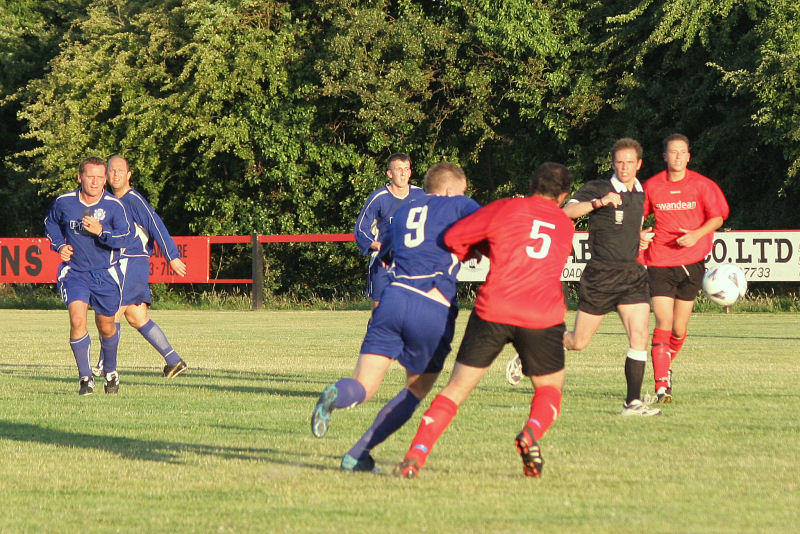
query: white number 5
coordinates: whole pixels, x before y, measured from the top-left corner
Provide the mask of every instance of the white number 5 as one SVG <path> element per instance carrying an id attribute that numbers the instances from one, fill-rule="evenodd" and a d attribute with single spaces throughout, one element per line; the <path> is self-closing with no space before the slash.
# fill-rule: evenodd
<path id="1" fill-rule="evenodd" d="M 547 256 L 551 243 L 551 238 L 548 234 L 539 232 L 541 228 L 555 229 L 557 227 L 553 224 L 544 222 L 534 219 L 530 236 L 531 239 L 541 239 L 542 243 L 539 249 L 537 250 L 532 246 L 526 246 L 526 252 L 529 257 L 536 259 L 540 259 Z"/>

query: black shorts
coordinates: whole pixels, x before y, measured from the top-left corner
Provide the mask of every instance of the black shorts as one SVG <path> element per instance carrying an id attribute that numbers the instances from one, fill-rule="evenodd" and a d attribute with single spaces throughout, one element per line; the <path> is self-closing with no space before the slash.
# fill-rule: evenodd
<path id="1" fill-rule="evenodd" d="M 650 296 L 647 269 L 637 262 L 610 264 L 589 261 L 580 279 L 578 310 L 594 315 L 604 315 L 622 304 L 649 303 Z"/>
<path id="2" fill-rule="evenodd" d="M 705 259 L 696 263 L 684 266 L 668 267 L 648 267 L 650 291 L 651 296 L 664 296 L 687 301 L 693 301 L 702 287 L 702 282 L 705 271 Z"/>
<path id="3" fill-rule="evenodd" d="M 511 343 L 519 355 L 522 363 L 522 371 L 524 376 L 539 376 L 554 373 L 564 368 L 565 358 L 563 345 L 564 323 L 544 329 L 533 329 L 486 321 L 480 318 L 473 309 L 455 361 L 472 367 L 485 368 L 491 365 L 507 343 Z"/>

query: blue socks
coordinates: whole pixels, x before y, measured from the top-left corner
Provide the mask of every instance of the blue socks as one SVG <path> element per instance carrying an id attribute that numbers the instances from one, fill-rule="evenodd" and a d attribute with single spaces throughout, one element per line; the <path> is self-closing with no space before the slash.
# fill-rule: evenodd
<path id="1" fill-rule="evenodd" d="M 387 403 L 377 415 L 372 425 L 355 445 L 348 452 L 353 458 L 360 459 L 374 447 L 381 443 L 402 426 L 410 419 L 420 402 L 408 389 L 403 389 L 399 394 Z"/>
<path id="2" fill-rule="evenodd" d="M 91 340 L 88 333 L 76 340 L 70 340 L 70 345 L 76 361 L 79 373 L 79 377 L 92 376 L 90 360 Z"/>
<path id="3" fill-rule="evenodd" d="M 366 397 L 366 392 L 364 387 L 356 380 L 352 378 L 341 378 L 335 385 L 338 391 L 338 394 L 335 405 L 335 409 L 349 408 L 363 402 Z"/>
<path id="4" fill-rule="evenodd" d="M 102 368 L 102 363 L 104 360 L 104 356 L 102 346 L 102 342 L 101 344 L 101 348 L 99 356 L 99 358 L 97 366 L 98 368 Z M 119 322 L 115 322 L 115 325 L 117 333 L 117 337 L 119 340 L 119 336 L 121 332 L 121 323 Z"/>
<path id="5" fill-rule="evenodd" d="M 113 336 L 108 338 L 100 337 L 101 351 L 103 355 L 103 369 L 105 373 L 110 373 L 116 371 L 117 365 L 117 353 L 120 336 L 119 328 L 117 328 Z"/>
<path id="6" fill-rule="evenodd" d="M 168 341 L 164 333 L 161 329 L 154 321 L 150 320 L 138 330 L 142 335 L 164 358 L 168 365 L 175 365 L 180 361 L 180 357 L 174 350 Z"/>

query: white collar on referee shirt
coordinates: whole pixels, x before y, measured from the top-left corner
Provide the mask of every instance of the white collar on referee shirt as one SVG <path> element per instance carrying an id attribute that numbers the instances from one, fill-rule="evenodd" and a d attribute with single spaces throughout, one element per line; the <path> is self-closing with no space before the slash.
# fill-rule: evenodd
<path id="1" fill-rule="evenodd" d="M 624 192 L 628 192 L 628 188 L 617 178 L 616 174 L 613 174 L 610 180 L 616 192 L 620 193 Z M 634 189 L 638 192 L 643 192 L 643 188 L 637 178 L 634 178 Z"/>

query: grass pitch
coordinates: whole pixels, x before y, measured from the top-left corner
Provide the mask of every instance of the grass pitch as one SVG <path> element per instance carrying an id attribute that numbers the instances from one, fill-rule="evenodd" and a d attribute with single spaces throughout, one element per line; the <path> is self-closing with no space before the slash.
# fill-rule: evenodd
<path id="1" fill-rule="evenodd" d="M 567 381 L 560 418 L 541 442 L 545 463 L 542 479 L 525 478 L 512 441 L 528 415 L 531 385 L 507 386 L 503 366 L 514 351 L 507 347 L 441 439 L 417 480 L 339 472 L 339 459 L 364 431 L 382 405 L 402 387 L 404 372 L 394 365 L 375 400 L 352 410 L 335 412 L 330 433 L 321 441 L 310 436 L 309 415 L 324 385 L 352 372 L 369 312 L 247 312 L 155 311 L 152 315 L 190 366 L 185 374 L 171 381 L 161 378 L 162 359 L 130 326 L 123 325 L 120 355 L 120 395 L 103 395 L 101 380 L 93 396 L 79 397 L 75 364 L 69 348 L 67 311 L 0 310 L 3 328 L 0 373 L 0 532 L 594 532 L 788 532 L 800 529 L 800 359 L 800 318 L 794 314 L 696 314 L 686 344 L 675 365 L 675 403 L 663 407 L 664 416 L 640 420 L 618 416 L 624 392 L 624 334 L 617 317 L 609 315 L 587 350 L 568 354 Z M 431 396 L 405 427 L 372 452 L 379 466 L 388 473 L 405 452 Z M 454 348 L 460 340 L 469 312 L 461 312 Z M 451 357 L 435 391 L 443 385 L 453 364 Z M 647 367 L 646 392 L 652 387 L 652 370 Z M 94 331 L 94 353 L 100 350 Z"/>

